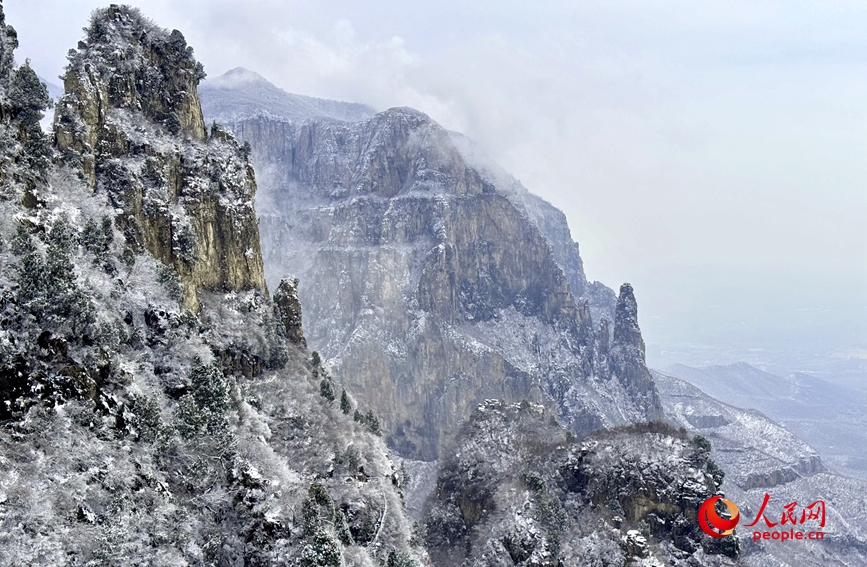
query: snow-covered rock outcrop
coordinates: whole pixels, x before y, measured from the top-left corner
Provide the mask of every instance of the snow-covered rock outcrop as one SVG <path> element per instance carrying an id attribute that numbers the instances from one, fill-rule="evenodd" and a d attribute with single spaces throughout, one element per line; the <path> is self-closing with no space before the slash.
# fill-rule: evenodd
<path id="1" fill-rule="evenodd" d="M 180 274 L 186 307 L 195 311 L 201 308 L 197 290 L 222 291 L 266 290 L 257 223 L 253 207 L 256 185 L 253 170 L 239 144 L 217 127 L 207 133 L 196 87 L 205 74 L 180 32 L 163 30 L 123 6 L 110 6 L 88 27 L 87 36 L 70 55 L 64 82 L 66 92 L 56 106 L 54 128 L 57 145 L 68 163 L 75 163 L 93 189 L 107 193 L 118 212 L 116 219 L 132 247 L 146 250 Z"/>
<path id="2" fill-rule="evenodd" d="M 91 565 L 254 566 L 429 565 L 424 549 L 412 540 L 412 527 L 402 508 L 401 474 L 389 460 L 384 442 L 372 430 L 373 419 L 353 420 L 351 397 L 340 407 L 334 398 L 337 387 L 314 354 L 304 348 L 299 305 L 290 282 L 277 290 L 277 308 L 266 293 L 253 206 L 254 174 L 237 142 L 218 128 L 205 131 L 194 88 L 202 72 L 179 33 L 161 30 L 132 8 L 117 5 L 94 12 L 85 40 L 71 55 L 65 94 L 58 110 L 56 148 L 38 126 L 49 96 L 30 66 L 12 66 L 15 32 L 4 23 L 0 8 L 0 565 L 46 567 Z"/>
<path id="3" fill-rule="evenodd" d="M 701 533 L 696 521 L 698 507 L 718 490 L 723 477 L 709 457 L 708 446 L 682 431 L 658 422 L 594 433 L 580 441 L 552 422 L 543 407 L 528 403 L 508 404 L 490 399 L 479 406 L 464 426 L 451 453 L 443 459 L 426 519 L 427 539 L 432 558 L 437 565 L 471 564 L 477 566 L 643 565 L 714 566 L 733 565 L 739 550 L 735 540 L 715 540 Z"/>

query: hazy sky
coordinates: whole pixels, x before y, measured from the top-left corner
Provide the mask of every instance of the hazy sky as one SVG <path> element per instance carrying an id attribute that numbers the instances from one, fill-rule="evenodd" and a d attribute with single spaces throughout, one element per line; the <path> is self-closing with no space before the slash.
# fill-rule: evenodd
<path id="1" fill-rule="evenodd" d="M 130 1 L 163 27 L 181 29 L 212 77 L 239 65 L 252 69 L 290 92 L 368 103 L 378 109 L 407 104 L 424 111 L 447 127 L 468 134 L 529 188 L 566 212 L 590 277 L 614 287 L 627 280 L 635 285 L 650 363 L 660 365 L 681 358 L 690 363 L 744 358 L 746 353 L 778 352 L 867 356 L 867 221 L 867 2 L 822 0 L 774 2 L 598 1 L 474 2 L 447 0 L 425 3 L 257 0 Z M 105 4 L 89 0 L 5 0 L 7 19 L 20 33 L 19 61 L 28 56 L 39 73 L 51 80 L 61 73 L 66 51 L 80 39 L 91 9 Z"/>

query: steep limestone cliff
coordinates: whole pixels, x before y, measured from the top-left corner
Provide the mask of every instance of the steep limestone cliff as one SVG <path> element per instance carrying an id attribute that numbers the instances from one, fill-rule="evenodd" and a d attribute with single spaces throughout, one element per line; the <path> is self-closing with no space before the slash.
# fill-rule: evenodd
<path id="1" fill-rule="evenodd" d="M 324 354 L 337 378 L 380 416 L 390 446 L 405 456 L 434 460 L 447 439 L 485 398 L 540 402 L 579 435 L 601 427 L 632 423 L 661 417 L 660 405 L 640 351 L 629 333 L 612 340 L 614 294 L 586 281 L 576 243 L 571 241 L 563 214 L 489 168 L 475 166 L 458 138 L 415 109 L 395 108 L 363 120 L 343 121 L 315 109 L 305 118 L 275 115 L 274 103 L 251 109 L 248 92 L 264 89 L 260 85 L 243 90 L 244 112 L 231 112 L 224 80 L 212 106 L 207 82 L 202 93 L 207 118 L 227 122 L 235 135 L 251 144 L 261 187 L 256 206 L 261 219 L 267 277 L 273 280 L 289 266 L 300 279 L 299 294 L 305 309 L 305 334 L 310 345 Z M 630 289 L 620 299 L 634 313 L 634 299 Z"/>
<path id="2" fill-rule="evenodd" d="M 38 126 L 49 98 L 31 68 L 11 65 L 15 33 L 4 24 L 0 6 L 0 566 L 67 567 L 86 565 L 348 566 L 394 565 L 422 567 L 430 564 L 423 548 L 412 541 L 412 527 L 402 508 L 401 474 L 389 460 L 383 440 L 323 393 L 320 361 L 304 347 L 300 308 L 289 281 L 277 289 L 276 304 L 266 295 L 255 218 L 252 213 L 253 172 L 237 144 L 217 127 L 206 137 L 194 87 L 201 70 L 177 32 L 169 33 L 151 24 L 133 8 L 113 6 L 93 13 L 85 42 L 72 54 L 66 93 L 59 109 L 56 153 Z"/>
<path id="3" fill-rule="evenodd" d="M 54 128 L 57 146 L 70 162 L 76 163 L 93 190 L 107 193 L 118 212 L 116 219 L 132 249 L 145 249 L 181 275 L 185 307 L 197 312 L 201 306 L 197 290 L 224 291 L 266 290 L 256 219 L 252 202 L 256 189 L 253 169 L 238 144 L 218 127 L 207 133 L 196 88 L 205 73 L 179 31 L 163 31 L 127 7 L 111 5 L 88 29 L 86 39 L 70 52 L 64 83 L 66 92 L 57 105 Z"/>

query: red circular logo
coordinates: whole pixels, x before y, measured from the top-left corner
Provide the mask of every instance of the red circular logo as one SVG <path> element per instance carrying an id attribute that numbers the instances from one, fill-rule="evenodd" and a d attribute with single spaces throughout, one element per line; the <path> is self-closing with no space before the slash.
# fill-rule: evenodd
<path id="1" fill-rule="evenodd" d="M 734 503 L 719 496 L 713 496 L 705 501 L 700 507 L 698 511 L 698 521 L 699 525 L 704 532 L 710 536 L 716 538 L 722 538 L 731 535 L 739 520 L 739 509 Z M 730 519 L 726 519 L 720 516 L 716 509 L 716 503 L 720 501 L 727 506 Z"/>

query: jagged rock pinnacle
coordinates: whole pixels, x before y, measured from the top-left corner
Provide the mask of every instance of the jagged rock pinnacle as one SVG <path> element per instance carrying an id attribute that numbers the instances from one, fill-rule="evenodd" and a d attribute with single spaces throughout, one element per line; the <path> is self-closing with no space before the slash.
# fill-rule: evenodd
<path id="1" fill-rule="evenodd" d="M 614 318 L 615 293 L 598 283 L 588 283 L 564 215 L 545 202 L 525 194 L 517 181 L 474 164 L 450 132 L 419 111 L 396 107 L 359 121 L 344 121 L 312 112 L 300 117 L 284 94 L 285 105 L 269 104 L 263 113 L 247 103 L 255 92 L 240 82 L 248 73 L 237 71 L 203 91 L 208 119 L 223 120 L 240 138 L 249 142 L 258 171 L 268 171 L 260 204 L 263 244 L 274 285 L 287 272 L 297 273 L 305 283 L 299 294 L 304 307 L 305 339 L 328 360 L 337 378 L 382 420 L 385 440 L 402 455 L 433 461 L 479 401 L 494 398 L 543 402 L 576 434 L 584 435 L 601 426 L 645 421 L 660 416 L 658 399 L 638 348 L 611 346 L 608 331 Z M 592 324 L 601 319 L 608 321 L 597 333 Z M 233 111 L 228 103 L 242 101 Z M 280 94 L 275 86 L 267 96 Z"/>
<path id="2" fill-rule="evenodd" d="M 115 221 L 133 251 L 145 250 L 179 274 L 184 291 L 184 306 L 195 312 L 201 308 L 197 290 L 234 291 L 257 289 L 267 293 L 253 201 L 256 189 L 254 174 L 245 154 L 232 136 L 216 127 L 208 140 L 196 86 L 205 75 L 180 31 L 166 31 L 146 19 L 135 7 L 112 5 L 94 12 L 84 40 L 68 54 L 69 62 L 64 80 L 65 92 L 55 111 L 56 145 L 65 163 L 79 170 L 96 192 L 105 192 L 118 214 Z"/>
<path id="3" fill-rule="evenodd" d="M 273 299 L 274 305 L 279 317 L 283 324 L 287 337 L 290 342 L 303 348 L 306 348 L 306 341 L 303 334 L 301 305 L 299 300 L 297 291 L 298 285 L 298 279 L 283 278 L 274 293 Z"/>
<path id="4" fill-rule="evenodd" d="M 14 51 L 18 46 L 17 33 L 13 27 L 5 24 L 5 15 L 2 4 L 2 0 L 0 0 L 0 85 L 4 90 L 8 85 L 14 63 Z"/>
<path id="5" fill-rule="evenodd" d="M 194 59 L 192 48 L 188 46 L 181 32 L 161 29 L 148 20 L 135 7 L 112 5 L 106 8 L 94 11 L 86 38 L 78 44 L 78 49 L 69 52 L 64 84 L 66 94 L 59 103 L 55 116 L 55 129 L 58 147 L 63 150 L 71 149 L 81 154 L 84 172 L 95 183 L 93 161 L 99 135 L 110 109 L 121 108 L 139 111 L 147 118 L 163 126 L 173 134 L 183 134 L 197 140 L 206 139 L 206 131 L 196 86 L 205 76 L 202 65 Z"/>
<path id="6" fill-rule="evenodd" d="M 616 305 L 615 311 L 614 342 L 624 346 L 632 346 L 638 349 L 641 353 L 642 359 L 644 359 L 645 347 L 644 343 L 638 323 L 638 309 L 637 302 L 634 295 L 633 287 L 629 283 L 625 283 L 620 287 L 619 296 Z"/>

